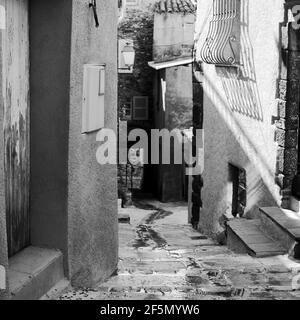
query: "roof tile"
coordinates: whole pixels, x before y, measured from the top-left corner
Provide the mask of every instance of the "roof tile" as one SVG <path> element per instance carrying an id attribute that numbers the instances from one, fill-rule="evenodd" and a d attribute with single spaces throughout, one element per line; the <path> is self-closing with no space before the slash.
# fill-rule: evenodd
<path id="1" fill-rule="evenodd" d="M 193 1 L 191 0 L 160 0 L 155 3 L 154 7 L 154 11 L 157 13 L 185 13 L 183 14 L 191 13 L 195 13 L 196 9 L 196 7 Z"/>

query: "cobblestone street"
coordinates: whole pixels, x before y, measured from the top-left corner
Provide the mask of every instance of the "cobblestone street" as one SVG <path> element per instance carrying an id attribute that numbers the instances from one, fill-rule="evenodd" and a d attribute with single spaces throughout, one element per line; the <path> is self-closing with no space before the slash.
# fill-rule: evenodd
<path id="1" fill-rule="evenodd" d="M 134 208 L 122 209 L 120 213 L 130 215 L 131 220 L 130 224 L 121 223 L 119 233 L 119 269 L 117 274 L 96 289 L 69 290 L 58 298 L 75 300 L 88 299 L 96 300 L 115 299 L 150 299 L 167 300 L 172 299 L 207 300 L 240 299 L 300 299 L 300 291 L 292 291 L 292 279 L 300 270 L 300 265 L 284 256 L 256 259 L 246 255 L 237 255 L 228 250 L 225 246 L 221 246 L 192 229 L 187 223 L 187 209 L 185 205 L 177 204 L 164 205 L 157 202 L 151 202 L 151 205 L 140 205 L 143 209 Z"/>

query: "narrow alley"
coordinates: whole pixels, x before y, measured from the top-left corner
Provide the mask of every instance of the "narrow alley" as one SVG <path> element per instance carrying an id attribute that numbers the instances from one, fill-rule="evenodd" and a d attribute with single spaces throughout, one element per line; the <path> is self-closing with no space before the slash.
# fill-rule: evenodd
<path id="1" fill-rule="evenodd" d="M 94 300 L 97 312 L 88 307 L 83 319 L 102 316 L 102 305 L 110 318 L 126 314 L 109 312 L 109 305 L 123 304 L 120 310 L 129 310 L 128 304 L 149 306 L 144 300 L 161 301 L 158 305 L 177 304 L 169 301 L 184 300 L 178 304 L 177 314 L 163 310 L 170 316 L 183 315 L 180 305 L 197 304 L 198 311 L 192 308 L 193 314 L 199 316 L 201 300 L 300 300 L 300 0 L 0 0 L 0 191 L 0 306 L 4 300 L 50 300 L 60 305 L 65 301 Z M 224 309 L 211 307 L 208 316 L 215 310 L 225 314 Z"/>
<path id="2" fill-rule="evenodd" d="M 289 299 L 300 299 L 300 291 L 292 291 L 292 278 L 300 269 L 300 264 L 289 260 L 287 256 L 281 256 L 269 258 L 253 258 L 247 255 L 238 255 L 233 253 L 225 246 L 221 246 L 194 230 L 187 223 L 187 209 L 184 203 L 164 204 L 155 201 L 139 202 L 135 208 L 120 209 L 120 220 L 125 223 L 119 223 L 119 273 L 95 289 L 70 289 L 58 297 L 55 297 L 55 290 L 51 292 L 49 298 L 57 298 L 63 300 L 186 300 L 249 300 L 276 299 L 280 300 Z M 125 222 L 129 214 L 131 223 Z"/>

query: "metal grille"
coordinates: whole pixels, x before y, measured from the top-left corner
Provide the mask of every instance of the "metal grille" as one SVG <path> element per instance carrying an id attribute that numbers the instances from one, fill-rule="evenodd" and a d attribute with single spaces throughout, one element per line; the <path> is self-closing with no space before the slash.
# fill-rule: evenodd
<path id="1" fill-rule="evenodd" d="M 231 65 L 239 64 L 240 38 L 240 0 L 213 0 L 213 17 L 209 25 L 208 34 L 200 51 L 200 57 L 202 61 L 209 64 L 224 65 Z"/>

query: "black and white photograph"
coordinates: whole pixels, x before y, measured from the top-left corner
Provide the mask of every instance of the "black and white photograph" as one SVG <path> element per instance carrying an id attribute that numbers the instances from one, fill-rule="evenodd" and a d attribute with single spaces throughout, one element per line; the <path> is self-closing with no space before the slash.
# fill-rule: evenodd
<path id="1" fill-rule="evenodd" d="M 201 316 L 205 303 L 214 301 L 209 310 L 223 312 L 216 304 L 225 301 L 300 301 L 300 0 L 0 0 L 0 310 L 7 300 L 38 300 L 42 303 L 69 304 L 84 309 L 83 301 L 89 301 L 95 310 L 82 319 L 153 317 L 158 316 L 178 317 Z"/>

